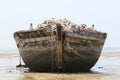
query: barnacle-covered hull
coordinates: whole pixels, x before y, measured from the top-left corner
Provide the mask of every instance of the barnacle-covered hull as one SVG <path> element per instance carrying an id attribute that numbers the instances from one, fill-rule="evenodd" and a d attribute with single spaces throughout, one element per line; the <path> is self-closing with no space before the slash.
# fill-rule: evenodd
<path id="1" fill-rule="evenodd" d="M 19 31 L 14 33 L 14 37 L 18 48 L 21 56 L 26 65 L 32 70 L 39 71 L 58 71 L 60 70 L 66 72 L 74 72 L 87 71 L 92 67 L 94 66 L 97 61 L 99 57 L 105 41 L 106 37 L 106 33 L 97 32 L 89 31 L 80 31 L 78 32 L 62 31 L 61 37 L 62 36 L 61 42 L 62 40 L 62 54 L 61 58 L 59 57 L 58 52 L 58 44 L 56 43 L 59 43 L 57 39 L 57 35 L 56 31 L 50 32 L 45 31 L 47 30 L 29 30 L 27 31 Z"/>

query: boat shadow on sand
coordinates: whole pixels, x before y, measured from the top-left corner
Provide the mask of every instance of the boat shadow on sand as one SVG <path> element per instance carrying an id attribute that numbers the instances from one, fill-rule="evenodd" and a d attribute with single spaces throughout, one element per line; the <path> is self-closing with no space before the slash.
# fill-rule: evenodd
<path id="1" fill-rule="evenodd" d="M 102 77 L 102 80 L 104 80 L 108 79 L 109 75 L 109 74 L 102 73 L 96 72 L 92 70 L 80 72 L 69 72 L 71 73 L 65 72 L 40 72 L 32 71 L 28 68 L 24 67 L 21 67 L 21 69 L 19 68 L 22 72 L 23 70 L 23 74 L 24 76 L 18 79 L 21 80 L 36 80 L 40 79 L 45 80 L 77 80 L 75 79 L 82 80 L 100 80 Z"/>

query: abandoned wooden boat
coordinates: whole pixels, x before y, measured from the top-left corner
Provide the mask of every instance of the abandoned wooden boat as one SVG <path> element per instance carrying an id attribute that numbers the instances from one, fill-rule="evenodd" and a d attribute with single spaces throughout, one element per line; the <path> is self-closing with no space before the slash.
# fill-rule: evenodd
<path id="1" fill-rule="evenodd" d="M 38 71 L 48 71 L 54 72 L 56 71 L 73 72 L 87 71 L 92 67 L 94 66 L 98 59 L 102 50 L 107 34 L 93 29 L 91 30 L 90 28 L 86 28 L 86 25 L 84 24 L 81 26 L 75 27 L 77 26 L 72 24 L 69 29 L 65 29 L 67 28 L 61 23 L 57 21 L 52 20 L 54 21 L 47 20 L 49 21 L 46 21 L 42 24 L 36 29 L 27 30 L 19 31 L 15 32 L 14 35 L 15 40 L 19 51 L 22 58 L 24 62 L 31 70 Z M 63 23 L 66 24 L 66 23 L 67 22 Z M 43 26 L 44 24 L 44 28 Z"/>

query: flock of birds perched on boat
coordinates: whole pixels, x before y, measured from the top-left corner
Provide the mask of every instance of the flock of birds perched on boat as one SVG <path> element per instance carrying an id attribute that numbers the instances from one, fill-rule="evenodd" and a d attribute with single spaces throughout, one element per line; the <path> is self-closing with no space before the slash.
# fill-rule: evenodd
<path id="1" fill-rule="evenodd" d="M 70 20 L 66 19 L 67 18 L 61 19 L 57 19 L 51 18 L 53 19 L 46 20 L 42 23 L 38 24 L 36 29 L 47 29 L 47 31 L 55 31 L 56 29 L 56 24 L 59 23 L 60 23 L 63 28 L 64 31 L 77 32 L 81 30 L 84 31 L 84 30 L 91 31 L 95 31 L 97 30 L 93 27 L 95 26 L 93 25 L 90 27 L 89 27 L 85 24 L 78 25 Z M 32 30 L 33 29 L 32 24 L 31 22 L 30 27 L 29 29 Z"/>

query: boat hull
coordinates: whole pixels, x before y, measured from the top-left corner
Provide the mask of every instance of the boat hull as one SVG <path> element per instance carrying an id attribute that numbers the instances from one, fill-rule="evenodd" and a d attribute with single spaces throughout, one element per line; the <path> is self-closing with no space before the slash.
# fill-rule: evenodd
<path id="1" fill-rule="evenodd" d="M 104 42 L 106 38 L 106 33 L 96 33 L 91 35 L 88 33 L 79 33 L 65 32 L 63 35 L 63 44 L 62 61 L 62 65 L 60 70 L 66 72 L 74 72 L 87 71 L 92 67 L 93 67 L 99 58 L 101 53 L 102 47 L 103 49 Z M 38 33 L 38 30 L 34 30 L 36 31 L 28 31 L 28 33 L 25 32 L 27 31 L 17 32 L 14 35 L 14 37 L 21 56 L 26 65 L 32 70 L 37 71 L 43 71 L 50 72 L 50 71 L 54 72 L 59 71 L 59 65 L 57 51 L 57 43 L 55 34 L 54 33 L 51 37 L 50 33 L 45 33 L 46 36 L 43 37 L 39 36 L 31 36 L 33 38 L 28 38 L 27 40 L 23 38 L 21 38 L 19 34 L 34 35 Z M 41 32 L 39 35 L 42 34 Z"/>
<path id="2" fill-rule="evenodd" d="M 20 54 L 21 55 L 23 60 L 27 66 L 29 66 L 31 70 L 40 71 L 49 71 L 47 72 L 51 71 L 52 67 L 52 60 L 51 62 L 52 58 L 51 60 L 52 57 L 50 51 L 51 53 L 51 48 L 47 49 L 49 48 L 45 48 L 43 52 L 41 49 L 37 48 L 29 49 L 23 48 L 19 48 Z M 63 54 L 63 62 L 64 70 L 62 71 L 67 72 L 74 72 L 87 71 L 93 66 L 94 66 L 98 59 L 100 55 L 100 53 L 98 53 L 94 51 L 94 53 L 92 50 L 92 52 L 88 50 L 88 52 L 82 51 L 84 50 L 78 50 L 82 52 L 81 53 L 80 56 L 75 55 L 70 53 L 66 51 Z M 53 63 L 54 67 L 54 71 L 57 71 L 57 60 L 55 60 L 55 58 L 57 58 L 56 52 L 54 52 L 54 57 L 55 55 Z M 56 50 L 54 47 L 54 51 Z"/>

